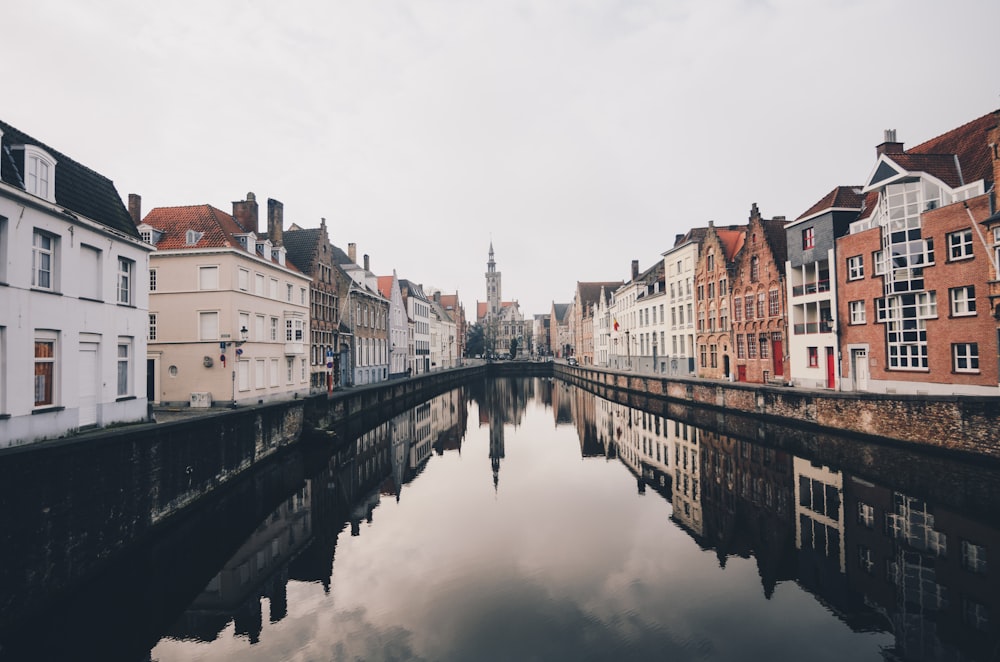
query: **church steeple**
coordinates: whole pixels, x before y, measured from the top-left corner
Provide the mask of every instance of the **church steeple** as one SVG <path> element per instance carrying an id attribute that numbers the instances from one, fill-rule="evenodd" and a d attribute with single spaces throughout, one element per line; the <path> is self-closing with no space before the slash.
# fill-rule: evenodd
<path id="1" fill-rule="evenodd" d="M 491 240 L 489 250 L 489 256 L 487 266 L 486 278 L 488 310 L 490 315 L 498 315 L 501 303 L 501 276 L 500 272 L 496 271 L 496 266 L 494 258 L 494 248 Z"/>

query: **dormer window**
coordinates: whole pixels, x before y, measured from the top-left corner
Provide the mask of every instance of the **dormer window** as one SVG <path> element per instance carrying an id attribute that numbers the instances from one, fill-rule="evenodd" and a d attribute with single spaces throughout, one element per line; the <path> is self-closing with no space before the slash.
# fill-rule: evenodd
<path id="1" fill-rule="evenodd" d="M 55 159 L 42 149 L 32 145 L 24 145 L 25 188 L 27 192 L 54 203 L 55 199 L 55 169 L 56 163 Z"/>
<path id="2" fill-rule="evenodd" d="M 271 259 L 284 267 L 286 263 L 285 260 L 286 252 L 283 247 L 277 247 L 271 250 Z"/>
<path id="3" fill-rule="evenodd" d="M 138 226 L 138 231 L 143 242 L 155 246 L 163 236 L 163 232 L 147 224 L 143 223 Z"/>
<path id="4" fill-rule="evenodd" d="M 186 245 L 191 246 L 195 245 L 199 242 L 203 235 L 203 233 L 195 230 L 189 229 L 186 234 Z"/>

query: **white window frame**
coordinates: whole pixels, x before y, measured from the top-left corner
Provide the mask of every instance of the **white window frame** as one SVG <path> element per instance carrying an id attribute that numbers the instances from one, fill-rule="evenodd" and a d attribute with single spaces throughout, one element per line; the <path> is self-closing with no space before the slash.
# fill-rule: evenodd
<path id="1" fill-rule="evenodd" d="M 203 341 L 215 341 L 219 340 L 219 311 L 199 311 L 198 316 L 198 331 L 199 339 Z M 209 320 L 214 320 L 214 334 L 206 333 L 206 330 L 211 331 L 211 328 L 206 326 Z"/>
<path id="2" fill-rule="evenodd" d="M 122 305 L 130 306 L 134 306 L 134 283 L 135 261 L 119 256 L 118 260 L 117 283 L 117 302 Z"/>
<path id="3" fill-rule="evenodd" d="M 272 316 L 270 319 L 270 340 L 276 343 L 279 339 L 278 336 L 279 318 Z"/>
<path id="4" fill-rule="evenodd" d="M 973 233 L 972 229 L 965 229 L 947 234 L 948 252 L 948 261 L 956 261 L 974 258 L 973 245 Z"/>
<path id="5" fill-rule="evenodd" d="M 148 323 L 147 338 L 149 341 L 153 341 L 157 340 L 157 312 L 150 312 L 148 315 Z"/>
<path id="6" fill-rule="evenodd" d="M 950 288 L 949 293 L 951 314 L 953 317 L 964 316 L 975 316 L 977 312 L 976 308 L 975 287 L 972 285 Z"/>
<path id="7" fill-rule="evenodd" d="M 132 381 L 131 377 L 132 367 L 132 339 L 124 337 L 119 337 L 117 345 L 116 375 L 117 388 L 116 393 L 119 398 L 127 397 L 132 395 Z"/>
<path id="8" fill-rule="evenodd" d="M 241 359 L 237 361 L 237 387 L 240 392 L 245 392 L 250 390 L 250 361 L 247 359 Z"/>
<path id="9" fill-rule="evenodd" d="M 149 291 L 153 292 L 157 291 L 157 269 L 152 267 L 149 271 Z"/>
<path id="10" fill-rule="evenodd" d="M 34 409 L 42 409 L 57 406 L 60 401 L 59 394 L 59 377 L 58 372 L 60 355 L 59 336 L 57 331 L 36 330 L 34 336 L 33 365 L 33 375 Z M 49 400 L 39 399 L 40 387 L 44 390 L 44 384 L 39 382 L 38 367 L 40 365 L 51 365 L 49 377 Z M 38 356 L 39 344 L 51 345 L 51 356 Z"/>
<path id="11" fill-rule="evenodd" d="M 266 359 L 262 358 L 257 358 L 255 361 L 255 377 L 254 382 L 255 388 L 259 390 L 265 388 L 267 383 L 266 378 Z"/>
<path id="12" fill-rule="evenodd" d="M 46 152 L 33 145 L 24 145 L 25 190 L 29 193 L 53 203 L 56 202 L 54 193 L 55 189 L 55 176 L 57 161 Z"/>
<path id="13" fill-rule="evenodd" d="M 207 265 L 205 266 L 200 266 L 198 270 L 198 290 L 219 290 L 219 269 L 218 265 Z"/>
<path id="14" fill-rule="evenodd" d="M 849 325 L 861 325 L 866 324 L 866 314 L 865 301 L 861 300 L 849 301 Z"/>
<path id="15" fill-rule="evenodd" d="M 254 272 L 254 292 L 256 295 L 263 296 L 265 295 L 265 278 L 264 274 Z"/>
<path id="16" fill-rule="evenodd" d="M 35 228 L 33 232 L 32 243 L 32 260 L 31 283 L 32 288 L 48 291 L 57 291 L 56 284 L 58 248 L 58 235 Z M 48 242 L 45 246 L 43 242 Z M 43 273 L 46 277 L 42 278 Z M 42 284 L 43 279 L 46 283 Z"/>
<path id="17" fill-rule="evenodd" d="M 847 258 L 848 278 L 849 281 L 864 279 L 864 264 L 863 255 L 856 255 Z"/>
<path id="18" fill-rule="evenodd" d="M 279 387 L 279 360 L 276 358 L 271 358 L 270 363 L 271 363 L 270 367 L 269 382 L 270 387 Z"/>
<path id="19" fill-rule="evenodd" d="M 959 373 L 980 373 L 978 343 L 952 343 L 952 367 L 954 372 Z"/>

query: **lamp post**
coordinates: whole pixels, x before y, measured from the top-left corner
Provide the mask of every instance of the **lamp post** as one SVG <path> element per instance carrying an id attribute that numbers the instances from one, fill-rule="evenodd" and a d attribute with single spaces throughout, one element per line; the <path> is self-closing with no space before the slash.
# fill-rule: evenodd
<path id="1" fill-rule="evenodd" d="M 630 331 L 627 329 L 625 332 L 626 341 L 627 359 L 627 367 L 630 371 L 632 366 L 631 361 L 631 352 L 630 335 Z"/>
<path id="2" fill-rule="evenodd" d="M 242 345 L 247 341 L 249 333 L 248 329 L 244 326 L 239 330 L 240 340 L 235 343 L 236 347 L 235 351 L 236 357 L 233 364 L 233 368 L 231 376 L 232 384 L 232 406 L 234 409 L 237 405 L 236 398 L 236 385 L 237 371 L 240 358 L 239 357 L 243 354 Z M 234 343 L 226 343 L 230 344 Z"/>

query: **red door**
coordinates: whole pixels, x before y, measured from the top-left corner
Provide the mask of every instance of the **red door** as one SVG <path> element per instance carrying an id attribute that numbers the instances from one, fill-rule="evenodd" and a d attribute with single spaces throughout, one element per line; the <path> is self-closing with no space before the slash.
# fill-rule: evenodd
<path id="1" fill-rule="evenodd" d="M 783 344 L 780 336 L 772 340 L 773 373 L 776 376 L 783 376 Z"/>
<path id="2" fill-rule="evenodd" d="M 746 382 L 746 365 L 737 365 L 737 381 Z"/>
<path id="3" fill-rule="evenodd" d="M 835 389 L 835 365 L 834 348 L 830 347 L 826 347 L 827 357 L 827 388 Z"/>

